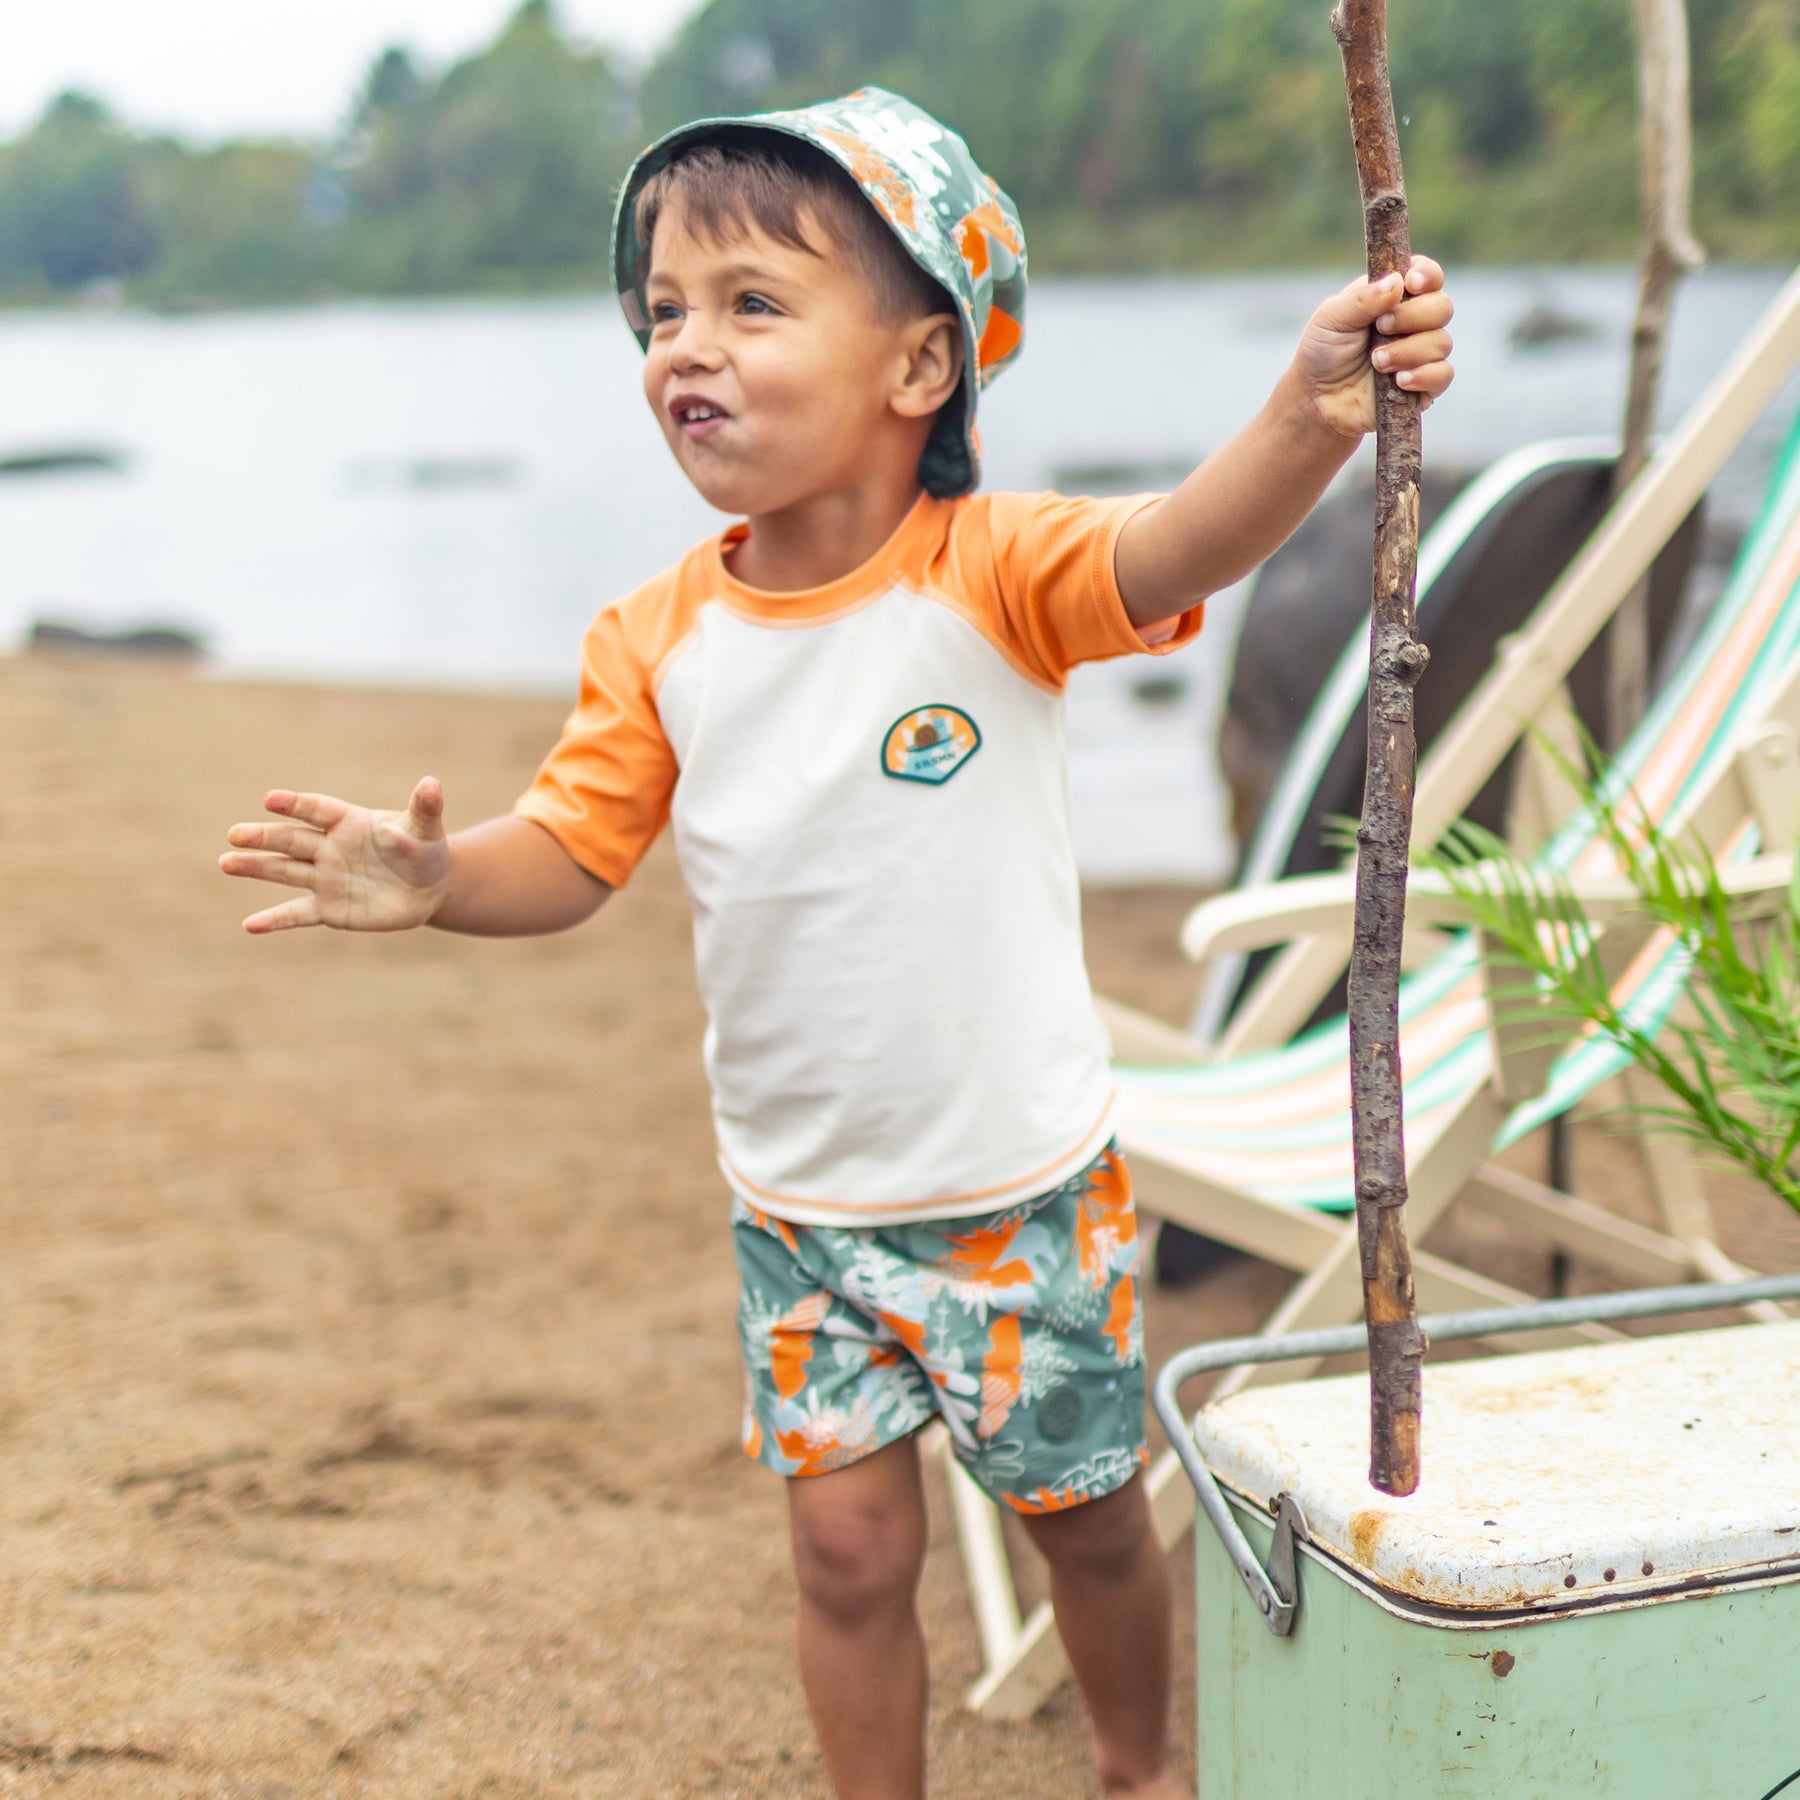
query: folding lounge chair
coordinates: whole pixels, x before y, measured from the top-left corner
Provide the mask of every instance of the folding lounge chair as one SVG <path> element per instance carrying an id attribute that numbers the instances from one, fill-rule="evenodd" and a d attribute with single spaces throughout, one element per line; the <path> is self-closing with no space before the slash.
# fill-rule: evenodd
<path id="1" fill-rule="evenodd" d="M 1353 1318 L 1361 1303 L 1351 1197 L 1345 1040 L 1341 1020 L 1264 1053 L 1218 1062 L 1119 1066 L 1121 1138 L 1132 1157 L 1143 1207 L 1294 1269 L 1303 1277 L 1268 1327 L 1283 1330 Z M 1667 1230 L 1651 1232 L 1488 1164 L 1490 1153 L 1622 1072 L 1623 1057 L 1603 1043 L 1577 1042 L 1544 1078 L 1543 1060 L 1493 1039 L 1475 946 L 1465 932 L 1409 978 L 1402 992 L 1412 1230 L 1417 1238 L 1463 1192 L 1525 1236 L 1606 1261 L 1632 1277 L 1656 1281 L 1738 1274 L 1712 1243 L 1703 1195 L 1680 1157 L 1657 1155 L 1646 1166 Z M 1730 859 L 1789 845 L 1800 796 L 1794 745 L 1800 720 L 1800 429 L 1781 459 L 1763 514 L 1708 625 L 1617 763 L 1658 822 Z M 1567 672 L 1800 357 L 1800 278 L 1795 279 L 1683 430 L 1644 473 L 1421 768 L 1415 842 L 1434 843 L 1542 708 L 1552 703 Z M 1328 874 L 1207 903 L 1189 924 L 1189 949 L 1243 949 L 1288 938 L 1288 1012 L 1303 1020 L 1339 972 L 1348 939 L 1350 876 Z M 990 1716 L 1023 1716 L 1057 1685 L 1064 1668 L 1047 1607 L 1020 1625 L 996 1520 L 954 1471 L 951 1485 L 988 1666 L 969 1703 Z M 1621 925 L 1611 938 L 1625 990 L 1650 1018 L 1666 1017 L 1683 984 L 1679 956 Z M 1424 1253 L 1415 1267 L 1422 1302 L 1431 1308 L 1506 1303 L 1525 1296 Z M 1553 838 L 1544 855 L 1581 884 L 1604 874 L 1604 843 L 1577 820 Z M 1150 1477 L 1164 1539 L 1178 1537 L 1189 1516 L 1166 1457 Z M 1163 1028 L 1144 1033 L 1164 1053 L 1180 1035 Z"/>
<path id="2" fill-rule="evenodd" d="M 1722 466 L 1800 361 L 1800 278 L 1788 282 L 1676 434 L 1667 442 L 1522 630 L 1503 643 L 1495 665 L 1421 761 L 1415 810 L 1414 845 L 1430 845 L 1455 818 L 1468 811 L 1532 723 L 1553 724 L 1560 690 L 1615 609 L 1680 529 Z M 1279 1046 L 1301 1029 L 1343 974 L 1349 950 L 1348 932 L 1299 937 L 1284 946 L 1223 1023 L 1224 1005 L 1213 999 L 1205 1022 L 1221 1027 L 1205 1049 L 1223 1057 Z M 1298 745 L 1257 829 L 1259 863 L 1243 870 L 1248 879 L 1270 879 L 1291 869 L 1290 849 L 1338 729 L 1353 714 L 1361 689 L 1355 658 L 1348 649 L 1310 720 L 1322 742 Z M 1124 1055 L 1138 1047 L 1178 1053 L 1173 1033 L 1109 1004 L 1106 1009 Z M 1448 512 L 1440 527 L 1456 523 Z"/>
<path id="3" fill-rule="evenodd" d="M 1414 729 L 1423 755 L 1487 672 L 1501 639 L 1520 628 L 1592 535 L 1608 508 L 1618 446 L 1614 440 L 1563 439 L 1525 445 L 1505 455 L 1461 490 L 1421 540 L 1417 586 L 1418 633 L 1434 650 L 1432 678 L 1419 695 Z M 1367 612 L 1323 680 L 1274 781 L 1251 820 L 1233 886 L 1243 888 L 1336 867 L 1342 856 L 1329 841 L 1326 821 L 1358 810 L 1366 774 Z M 1474 822 L 1530 840 L 1544 823 L 1545 760 L 1529 749 L 1505 757 L 1466 809 Z M 1212 956 L 1190 1029 L 1205 1054 L 1231 1055 L 1231 1015 L 1252 993 L 1276 950 L 1261 948 Z M 1652 565 L 1647 615 L 1653 664 L 1668 644 L 1697 554 L 1704 502 L 1691 511 Z M 1296 551 L 1297 569 L 1287 569 L 1283 547 L 1259 575 L 1238 656 L 1245 658 L 1264 582 L 1274 585 L 1280 639 L 1292 634 L 1294 604 L 1279 605 L 1300 578 L 1367 583 L 1367 570 L 1319 570 L 1317 549 Z M 1212 1264 L 1220 1246 L 1167 1220 L 1155 1237 L 1154 1260 L 1158 1281 L 1181 1282 Z M 1568 694 L 1576 716 L 1596 736 L 1603 730 L 1608 644 L 1593 642 L 1571 671 Z M 1313 1023 L 1343 1012 L 1347 998 L 1341 978 L 1315 1008 Z M 1255 692 L 1273 677 L 1267 654 L 1251 651 L 1246 684 Z"/>
<path id="4" fill-rule="evenodd" d="M 1486 673 L 1500 640 L 1521 627 L 1598 527 L 1608 508 L 1618 445 L 1610 439 L 1561 439 L 1529 444 L 1506 454 L 1459 491 L 1421 540 L 1417 584 L 1418 634 L 1435 650 L 1430 679 L 1417 696 L 1415 727 L 1423 755 Z M 1247 887 L 1336 867 L 1341 858 L 1323 828 L 1327 819 L 1357 812 L 1365 781 L 1368 647 L 1365 556 L 1358 572 L 1330 569 L 1327 579 L 1358 584 L 1359 618 L 1294 735 L 1277 777 L 1248 822 L 1233 887 Z M 1649 612 L 1653 661 L 1668 641 L 1695 561 L 1704 505 L 1691 512 L 1652 566 Z M 1281 604 L 1297 581 L 1319 578 L 1318 554 L 1299 552 L 1295 571 L 1287 570 L 1283 547 L 1259 575 L 1238 651 L 1252 666 L 1232 678 L 1259 692 L 1276 675 L 1252 640 L 1264 583 L 1274 588 L 1277 643 L 1292 637 L 1294 604 Z M 1237 1002 L 1254 984 L 1265 953 L 1214 958 L 1190 1030 L 1203 1045 L 1217 1046 Z M 1596 737 L 1603 731 L 1606 643 L 1592 644 L 1570 673 L 1575 712 Z M 1470 818 L 1494 831 L 1504 828 L 1512 758 L 1496 769 L 1466 810 Z"/>

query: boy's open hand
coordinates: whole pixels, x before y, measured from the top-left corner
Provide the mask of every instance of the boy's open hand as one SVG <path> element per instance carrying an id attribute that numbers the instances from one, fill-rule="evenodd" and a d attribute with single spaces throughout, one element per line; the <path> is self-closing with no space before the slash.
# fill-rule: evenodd
<path id="1" fill-rule="evenodd" d="M 1414 256 L 1403 280 L 1392 275 L 1379 284 L 1360 277 L 1324 303 L 1308 323 L 1296 356 L 1296 367 L 1320 421 L 1343 436 L 1356 438 L 1375 429 L 1373 368 L 1394 374 L 1399 387 L 1420 395 L 1426 407 L 1452 384 L 1450 321 L 1455 308 L 1445 291 L 1443 268 L 1425 256 Z"/>
<path id="2" fill-rule="evenodd" d="M 394 931 L 425 925 L 442 905 L 448 891 L 450 862 L 443 823 L 443 795 L 435 777 L 418 782 L 405 812 L 374 811 L 327 796 L 276 790 L 265 795 L 264 808 L 292 823 L 240 823 L 229 829 L 228 840 L 236 848 L 220 857 L 220 868 L 229 875 L 270 881 L 307 890 L 300 896 L 247 917 L 243 927 L 253 935 L 319 925 L 345 930 Z"/>

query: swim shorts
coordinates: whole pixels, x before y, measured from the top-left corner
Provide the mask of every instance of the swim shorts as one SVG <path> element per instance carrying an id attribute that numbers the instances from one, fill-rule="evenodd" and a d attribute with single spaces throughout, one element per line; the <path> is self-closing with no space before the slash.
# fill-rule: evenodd
<path id="1" fill-rule="evenodd" d="M 1113 1145 L 1056 1189 L 996 1214 L 887 1227 L 841 1228 L 793 1224 L 736 1203 L 731 1217 L 740 1278 L 739 1326 L 746 1372 L 744 1446 L 748 1454 L 785 1476 L 810 1476 L 847 1466 L 942 1416 L 958 1459 L 986 1492 L 1023 1514 L 1059 1511 L 1119 1488 L 1146 1463 L 1144 1362 L 1137 1276 L 1139 1250 L 1129 1170 Z"/>

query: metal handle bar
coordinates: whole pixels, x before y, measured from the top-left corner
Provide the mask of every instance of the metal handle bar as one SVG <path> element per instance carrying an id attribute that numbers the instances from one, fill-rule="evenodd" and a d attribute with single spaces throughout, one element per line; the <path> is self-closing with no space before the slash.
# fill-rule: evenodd
<path id="1" fill-rule="evenodd" d="M 1291 1632 L 1297 1598 L 1293 1544 L 1306 1536 L 1305 1520 L 1296 1502 L 1284 1494 L 1277 1503 L 1277 1532 L 1268 1570 L 1257 1558 L 1204 1459 L 1179 1405 L 1179 1387 L 1195 1376 L 1243 1365 L 1305 1359 L 1367 1351 L 1366 1328 L 1360 1325 L 1279 1335 L 1241 1337 L 1195 1346 L 1172 1357 L 1156 1378 L 1152 1394 L 1156 1412 L 1206 1513 L 1272 1633 L 1284 1637 Z M 1727 1284 L 1700 1283 L 1426 1317 L 1418 1322 L 1428 1344 L 1589 1323 L 1604 1323 L 1687 1312 L 1741 1308 L 1758 1302 L 1800 1300 L 1800 1273 Z"/>

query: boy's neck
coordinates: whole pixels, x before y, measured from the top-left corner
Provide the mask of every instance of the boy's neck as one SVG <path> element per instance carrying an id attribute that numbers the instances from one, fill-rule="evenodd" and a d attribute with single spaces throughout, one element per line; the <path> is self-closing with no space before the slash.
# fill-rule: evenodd
<path id="1" fill-rule="evenodd" d="M 813 496 L 778 511 L 749 518 L 747 536 L 726 551 L 731 574 L 750 587 L 778 594 L 821 588 L 853 572 L 878 552 L 906 518 L 923 492 L 915 472 L 910 471 L 901 479 L 866 481 Z"/>

